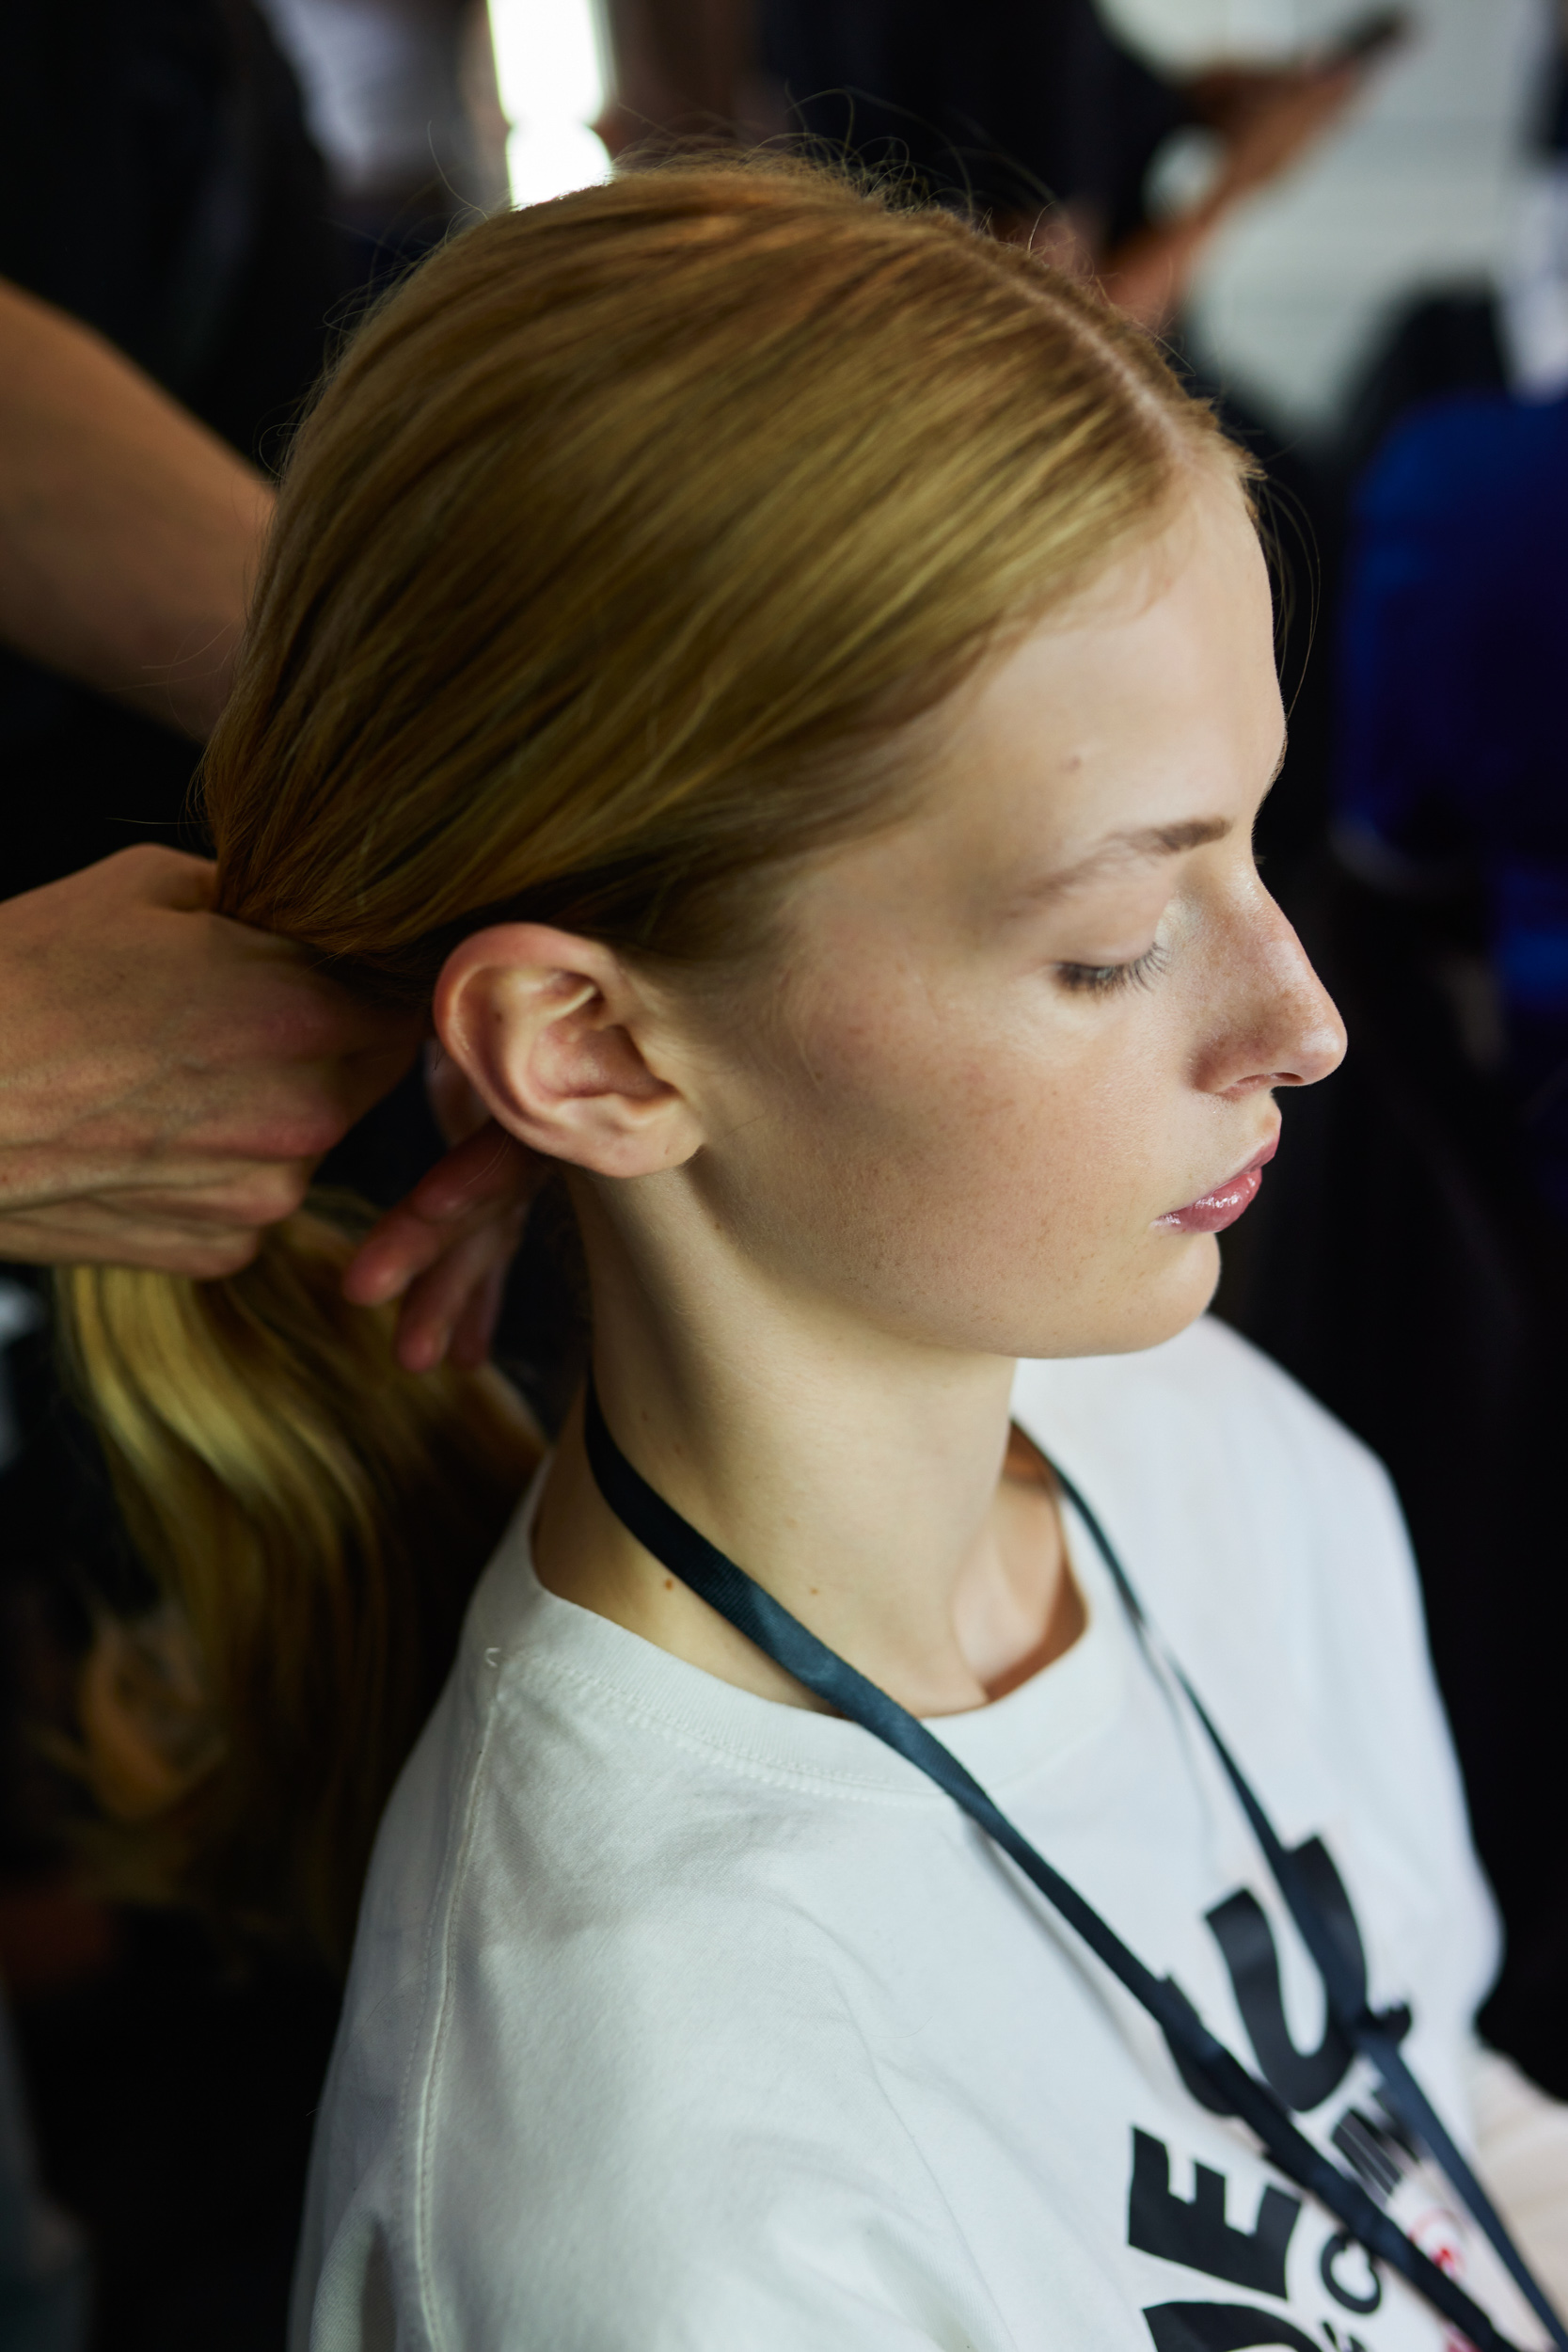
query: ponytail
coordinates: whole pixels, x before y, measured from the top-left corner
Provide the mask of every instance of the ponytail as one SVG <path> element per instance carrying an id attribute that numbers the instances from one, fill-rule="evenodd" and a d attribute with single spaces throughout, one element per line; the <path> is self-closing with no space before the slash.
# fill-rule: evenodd
<path id="1" fill-rule="evenodd" d="M 60 1321 L 71 1371 L 97 1430 L 127 1530 L 161 1597 L 142 1628 L 105 1627 L 87 1670 L 82 1715 L 90 1773 L 111 1824 L 103 1844 L 121 1891 L 143 1899 L 190 1900 L 247 1930 L 308 1941 L 336 1963 L 346 1958 L 368 1850 L 389 1786 L 444 1677 L 467 1597 L 542 1450 L 522 1405 L 495 1372 L 406 1375 L 394 1361 L 391 1313 L 349 1307 L 339 1286 L 353 1244 L 341 1220 L 302 1213 L 274 1232 L 247 1270 L 217 1282 L 101 1265 L 73 1268 L 59 1279 Z"/>

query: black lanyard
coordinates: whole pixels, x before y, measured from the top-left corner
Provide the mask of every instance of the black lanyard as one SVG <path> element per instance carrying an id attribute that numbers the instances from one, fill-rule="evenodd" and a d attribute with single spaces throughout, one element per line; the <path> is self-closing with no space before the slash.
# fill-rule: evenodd
<path id="1" fill-rule="evenodd" d="M 840 1713 L 870 1731 L 940 1786 L 1007 1855 L 1158 2025 L 1185 2069 L 1204 2082 L 1212 2108 L 1247 2123 L 1282 2173 L 1318 2198 L 1367 2251 L 1400 2273 L 1481 2352 L 1517 2352 L 1476 2302 L 1412 2243 L 1358 2183 L 1323 2153 L 1296 2126 L 1283 2103 L 1216 2039 L 1172 1978 L 1157 1979 L 1084 1897 L 1039 1854 L 950 1751 L 917 1719 L 833 1652 L 668 1504 L 632 1466 L 610 1436 L 591 1378 L 586 1391 L 584 1438 L 592 1473 L 609 1507 L 641 1544 L 789 1675 Z M 1371 2011 L 1330 1923 L 1184 1675 L 1166 1655 L 1165 1662 L 1193 1707 L 1250 1822 L 1275 1880 L 1323 1979 L 1330 2016 L 1346 2038 L 1376 2069 L 1391 2111 L 1427 2148 L 1546 2327 L 1559 2352 L 1568 2352 L 1568 2333 L 1484 2192 L 1411 2074 L 1398 2048 L 1403 2016 Z M 1070 1482 L 1053 1467 L 1053 1475 L 1089 1530 L 1145 1647 L 1155 1655 L 1151 1630 L 1109 1539 Z"/>

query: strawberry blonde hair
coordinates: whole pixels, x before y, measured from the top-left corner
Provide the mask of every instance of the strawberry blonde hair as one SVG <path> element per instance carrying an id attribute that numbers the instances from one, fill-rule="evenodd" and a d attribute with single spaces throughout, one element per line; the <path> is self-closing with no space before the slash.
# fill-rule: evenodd
<path id="1" fill-rule="evenodd" d="M 236 683 L 204 768 L 221 911 L 305 944 L 351 985 L 422 1007 L 453 944 L 497 915 L 544 920 L 698 976 L 764 957 L 788 862 L 896 814 L 904 732 L 1002 643 L 1164 522 L 1194 468 L 1245 469 L 1148 340 L 1091 294 L 946 213 L 901 204 L 804 164 L 664 165 L 468 230 L 375 310 L 331 375 L 293 447 Z M 248 1270 L 217 1282 L 84 1266 L 61 1281 L 67 1341 L 135 1542 L 157 1581 L 198 1721 L 184 1724 L 187 1763 L 121 1811 L 123 1856 L 139 1887 L 298 1931 L 342 1956 L 379 1808 L 448 1665 L 463 1604 L 540 1449 L 525 1415 L 494 1374 L 404 1375 L 391 1359 L 388 1319 L 344 1306 L 336 1288 L 347 1244 L 320 1216 L 275 1231 Z"/>

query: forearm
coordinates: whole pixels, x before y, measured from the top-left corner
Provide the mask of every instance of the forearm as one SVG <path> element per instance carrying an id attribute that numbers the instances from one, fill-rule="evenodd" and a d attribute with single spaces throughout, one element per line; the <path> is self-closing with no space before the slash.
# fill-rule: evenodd
<path id="1" fill-rule="evenodd" d="M 135 706 L 199 739 L 209 731 L 225 698 L 250 581 L 272 508 L 272 492 L 262 478 L 94 332 L 4 281 L 0 285 L 0 640 L 30 658 Z"/>
<path id="2" fill-rule="evenodd" d="M 1156 332 L 1167 325 L 1184 299 L 1195 268 L 1216 230 L 1237 205 L 1275 181 L 1299 160 L 1344 113 L 1361 86 L 1364 70 L 1353 60 L 1267 73 L 1217 72 L 1203 78 L 1206 115 L 1222 137 L 1222 159 L 1214 184 L 1205 197 L 1178 216 L 1136 232 L 1102 260 L 1100 275 L 1112 300 Z"/>
<path id="3" fill-rule="evenodd" d="M 1217 193 L 1175 218 L 1139 230 L 1104 257 L 1098 273 L 1109 297 L 1138 323 L 1156 334 L 1169 326 L 1184 299 L 1198 260 L 1229 206 L 1229 198 Z"/>

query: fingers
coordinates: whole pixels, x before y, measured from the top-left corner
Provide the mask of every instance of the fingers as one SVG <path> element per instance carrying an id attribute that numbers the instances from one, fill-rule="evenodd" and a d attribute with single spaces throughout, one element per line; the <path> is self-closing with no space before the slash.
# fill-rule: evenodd
<path id="1" fill-rule="evenodd" d="M 1302 76 L 1301 94 L 1305 102 L 1314 102 L 1323 112 L 1334 112 L 1347 103 L 1363 88 L 1366 78 L 1365 70 L 1357 64 L 1338 62 L 1317 69 Z"/>
<path id="2" fill-rule="evenodd" d="M 544 1181 L 549 1164 L 490 1119 L 431 1170 L 409 1197 L 425 1218 L 445 1224 L 485 1209 L 530 1203 Z"/>
<path id="3" fill-rule="evenodd" d="M 510 1263 L 528 1211 L 542 1181 L 545 1163 L 493 1126 L 453 1152 L 376 1226 L 344 1276 L 344 1294 L 357 1304 L 405 1298 L 397 1344 L 399 1359 L 409 1370 L 428 1370 L 447 1358 L 470 1365 L 484 1360 Z M 0 1211 L 0 1256 L 35 1263 L 95 1263 L 139 1266 L 206 1279 L 233 1274 L 254 1260 L 265 1229 L 294 1213 L 306 1197 L 314 1159 L 203 1162 L 162 1182 L 142 1168 L 100 1163 L 78 1172 L 75 1187 L 62 1198 L 12 1198 Z"/>
<path id="4" fill-rule="evenodd" d="M 213 1057 L 219 1062 L 267 1057 L 293 1061 L 339 1062 L 356 1056 L 401 1055 L 403 1067 L 410 1060 L 426 1027 L 422 1012 L 376 1002 L 341 985 L 316 959 L 292 942 L 211 914 L 198 925 L 184 927 L 186 959 L 201 958 L 211 996 L 208 1026 L 215 1031 L 219 1021 L 241 1023 L 240 1036 Z M 166 936 L 165 953 L 174 953 L 176 943 Z"/>
<path id="5" fill-rule="evenodd" d="M 200 1279 L 218 1279 L 240 1272 L 254 1260 L 263 1236 L 259 1228 L 207 1223 L 193 1225 L 172 1220 L 162 1223 L 150 1217 L 133 1221 L 99 1214 L 100 1203 L 87 1200 L 0 1216 L 0 1258 L 32 1264 L 106 1264 L 135 1267 Z"/>
<path id="6" fill-rule="evenodd" d="M 427 1095 L 434 1117 L 447 1145 L 456 1147 L 486 1123 L 489 1115 L 482 1097 L 436 1041 L 431 1041 L 425 1048 L 425 1079 Z"/>
<path id="7" fill-rule="evenodd" d="M 466 1225 L 525 1211 L 543 1181 L 544 1163 L 492 1121 L 436 1165 L 410 1195 L 379 1221 L 351 1264 L 344 1278 L 344 1293 L 355 1304 L 376 1305 L 403 1295 L 411 1282 L 451 1249 Z"/>
<path id="8" fill-rule="evenodd" d="M 544 1178 L 545 1163 L 493 1122 L 489 1122 L 432 1169 L 409 1196 L 380 1220 L 344 1274 L 343 1294 L 356 1304 L 375 1305 L 403 1298 L 396 1346 L 398 1361 L 410 1371 L 428 1371 L 447 1359 L 468 1367 L 484 1361 L 511 1262 L 530 1206 Z"/>
<path id="9" fill-rule="evenodd" d="M 448 1351 L 450 1360 L 460 1370 L 478 1370 L 489 1358 L 505 1293 L 509 1264 L 494 1266 L 473 1290 L 454 1327 Z"/>
<path id="10" fill-rule="evenodd" d="M 417 1041 L 406 1038 L 383 1051 L 322 1061 L 259 1060 L 183 1075 L 183 1091 L 166 1088 L 156 1101 L 157 1126 L 146 1101 L 135 1107 L 144 1115 L 135 1119 L 123 1105 L 78 1120 L 71 1140 L 78 1162 L 91 1152 L 127 1156 L 139 1148 L 150 1180 L 165 1168 L 171 1174 L 198 1160 L 244 1163 L 280 1160 L 319 1160 L 390 1089 L 408 1068 Z"/>
<path id="11" fill-rule="evenodd" d="M 8 1167 L 0 1205 L 0 1257 L 34 1263 L 110 1263 L 208 1279 L 237 1272 L 254 1259 L 265 1228 L 292 1215 L 303 1203 L 313 1170 L 312 1161 L 233 1163 L 216 1161 L 184 1164 L 174 1173 L 150 1172 L 146 1167 L 96 1155 L 76 1165 L 63 1188 L 57 1171 L 44 1168 L 32 1186 L 25 1182 L 28 1171 Z"/>
<path id="12" fill-rule="evenodd" d="M 449 1359 L 469 1369 L 484 1361 L 499 1308 L 506 1276 L 520 1234 L 524 1212 L 520 1209 L 464 1237 L 409 1287 L 400 1314 L 395 1350 L 399 1363 L 410 1372 L 428 1372 Z"/>
<path id="13" fill-rule="evenodd" d="M 313 1158 L 230 1160 L 224 1155 L 182 1156 L 177 1165 L 162 1165 L 123 1154 L 82 1152 L 63 1173 L 45 1154 L 10 1154 L 0 1175 L 0 1220 L 48 1216 L 63 1222 L 74 1215 L 133 1236 L 138 1227 L 261 1227 L 292 1215 L 301 1204 L 314 1169 Z"/>
<path id="14" fill-rule="evenodd" d="M 372 1005 L 342 989 L 296 946 L 211 914 L 214 871 L 209 861 L 145 843 L 0 907 L 0 998 L 8 1011 L 0 1060 L 0 1249 L 30 1262 L 88 1261 L 150 1265 L 202 1277 L 231 1271 L 255 1253 L 260 1230 L 297 1209 L 314 1164 L 409 1067 L 425 1026 L 421 1013 Z"/>

